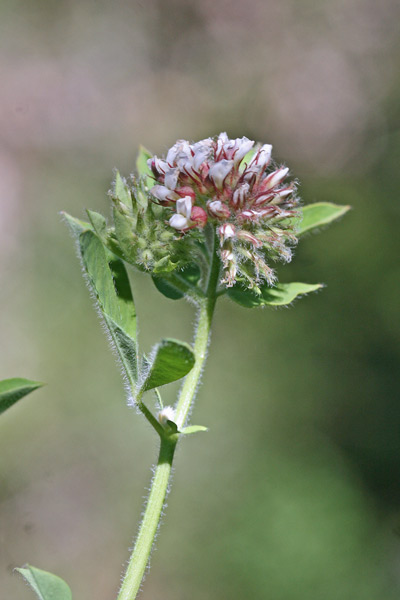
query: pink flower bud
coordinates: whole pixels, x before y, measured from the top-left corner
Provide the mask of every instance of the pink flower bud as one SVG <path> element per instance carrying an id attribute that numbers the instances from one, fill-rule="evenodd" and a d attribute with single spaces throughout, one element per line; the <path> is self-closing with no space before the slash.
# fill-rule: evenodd
<path id="1" fill-rule="evenodd" d="M 191 212 L 191 220 L 193 224 L 191 227 L 198 227 L 202 228 L 206 225 L 208 218 L 206 211 L 201 207 L 197 206 L 193 206 Z"/>
<path id="2" fill-rule="evenodd" d="M 219 218 L 229 218 L 230 214 L 231 214 L 229 209 L 228 206 L 219 200 L 215 200 L 207 203 L 207 207 L 210 214 L 212 216 Z"/>
<path id="3" fill-rule="evenodd" d="M 183 197 L 187 196 L 191 197 L 193 203 L 195 200 L 195 193 L 193 189 L 189 186 L 183 186 L 175 190 L 176 194 L 183 198 Z"/>
<path id="4" fill-rule="evenodd" d="M 262 187 L 263 191 L 266 191 L 273 188 L 281 182 L 286 176 L 289 171 L 289 168 L 280 168 L 269 175 L 264 181 Z"/>
<path id="5" fill-rule="evenodd" d="M 229 223 L 225 223 L 219 227 L 218 232 L 221 238 L 222 242 L 226 240 L 235 236 L 235 226 Z"/>
<path id="6" fill-rule="evenodd" d="M 262 244 L 254 235 L 249 232 L 245 230 L 241 230 L 236 233 L 236 237 L 241 240 L 250 242 L 252 245 L 256 247 L 260 247 Z"/>

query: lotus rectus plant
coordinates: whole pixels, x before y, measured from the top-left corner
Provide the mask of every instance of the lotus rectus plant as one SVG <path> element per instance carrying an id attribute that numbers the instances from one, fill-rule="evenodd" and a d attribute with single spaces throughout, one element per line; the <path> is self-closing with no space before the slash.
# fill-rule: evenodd
<path id="1" fill-rule="evenodd" d="M 180 438 L 207 429 L 187 423 L 204 365 L 216 301 L 222 295 L 245 307 L 288 305 L 300 296 L 319 289 L 321 284 L 278 283 L 274 263 L 291 261 L 293 248 L 302 234 L 330 223 L 345 213 L 350 207 L 318 202 L 302 208 L 297 192 L 297 181 L 288 179 L 289 169 L 272 161 L 272 145 L 259 145 L 245 137 L 232 139 L 222 132 L 218 137 L 205 139 L 194 143 L 179 139 L 168 151 L 165 157 L 152 156 L 142 147 L 137 162 L 137 173 L 126 180 L 117 172 L 110 194 L 113 221 L 110 225 L 102 215 L 88 210 L 88 222 L 64 215 L 76 241 L 86 278 L 117 354 L 128 391 L 128 405 L 135 405 L 153 427 L 160 440 L 160 451 L 139 531 L 117 600 L 134 600 L 140 591 L 165 502 L 175 450 Z M 198 312 L 193 347 L 174 339 L 164 339 L 156 345 L 149 356 L 140 353 L 136 333 L 136 313 L 125 265 L 150 274 L 157 290 L 174 301 L 187 297 L 196 307 Z M 31 566 L 20 571 L 43 600 L 55 597 L 67 600 L 71 597 L 68 585 L 55 576 Z M 175 406 L 164 406 L 159 388 L 183 377 L 183 382 Z M 150 389 L 156 392 L 157 408 L 153 408 L 145 398 Z M 58 590 L 58 596 L 45 595 L 50 588 Z"/>

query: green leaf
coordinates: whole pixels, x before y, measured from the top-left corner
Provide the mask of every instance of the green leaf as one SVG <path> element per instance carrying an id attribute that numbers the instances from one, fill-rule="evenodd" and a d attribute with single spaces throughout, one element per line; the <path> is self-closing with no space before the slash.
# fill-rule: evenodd
<path id="1" fill-rule="evenodd" d="M 152 280 L 158 291 L 162 293 L 166 297 L 173 300 L 177 300 L 183 298 L 185 294 L 182 290 L 177 288 L 172 281 L 167 279 L 163 277 L 156 276 L 152 276 Z"/>
<path id="2" fill-rule="evenodd" d="M 249 308 L 257 307 L 266 305 L 275 306 L 288 305 L 300 296 L 304 295 L 322 288 L 324 284 L 309 284 L 297 282 L 294 282 L 285 284 L 281 283 L 272 288 L 265 285 L 261 287 L 261 294 L 259 295 L 249 289 L 246 289 L 239 286 L 234 286 L 227 291 L 227 295 L 233 300 L 242 306 Z"/>
<path id="3" fill-rule="evenodd" d="M 75 240 L 78 240 L 81 233 L 85 231 L 93 231 L 93 227 L 90 223 L 83 221 L 72 216 L 65 212 L 61 212 L 61 214 L 65 220 Z"/>
<path id="4" fill-rule="evenodd" d="M 147 163 L 148 159 L 152 158 L 152 155 L 144 146 L 140 145 L 139 149 L 139 153 L 136 161 L 136 165 L 137 171 L 140 176 L 144 178 L 144 182 L 147 188 L 153 187 L 154 183 L 154 176 L 152 172 Z"/>
<path id="5" fill-rule="evenodd" d="M 25 579 L 40 600 L 72 600 L 72 595 L 69 586 L 59 577 L 53 574 L 36 568 L 26 564 L 26 567 L 16 569 Z"/>
<path id="6" fill-rule="evenodd" d="M 93 228 L 102 241 L 106 239 L 107 231 L 107 225 L 106 220 L 104 216 L 94 211 L 88 210 L 86 211 L 88 215 Z"/>
<path id="7" fill-rule="evenodd" d="M 186 427 L 180 431 L 181 434 L 186 435 L 195 433 L 199 432 L 203 432 L 208 431 L 208 428 L 203 426 L 193 425 L 194 426 L 190 426 Z"/>
<path id="8" fill-rule="evenodd" d="M 137 379 L 136 313 L 128 277 L 123 262 L 107 251 L 98 237 L 92 232 L 88 231 L 81 234 L 80 239 L 80 249 L 83 265 L 88 278 L 89 285 L 97 300 L 112 340 L 121 361 L 124 372 L 133 387 Z"/>
<path id="9" fill-rule="evenodd" d="M 79 238 L 80 234 L 86 231 L 96 231 L 96 232 L 103 243 L 109 250 L 121 258 L 124 258 L 123 254 L 116 241 L 111 235 L 107 236 L 105 231 L 103 236 L 103 227 L 101 221 L 103 217 L 99 214 L 88 210 L 89 218 L 93 219 L 94 225 L 76 218 L 64 212 L 61 213 L 65 220 L 76 242 L 79 244 Z"/>
<path id="10" fill-rule="evenodd" d="M 124 179 L 123 179 L 120 174 L 117 170 L 114 183 L 114 197 L 121 201 L 124 204 L 129 207 L 132 207 L 131 196 L 128 187 Z"/>
<path id="11" fill-rule="evenodd" d="M 152 360 L 145 379 L 141 387 L 141 391 L 146 391 L 172 382 L 180 379 L 186 375 L 193 367 L 195 363 L 195 357 L 189 345 L 181 341 L 170 339 L 164 339 L 155 347 Z"/>
<path id="12" fill-rule="evenodd" d="M 44 385 L 43 383 L 30 380 L 23 378 L 11 378 L 0 381 L 0 414 L 10 407 L 23 397 L 35 390 Z"/>
<path id="13" fill-rule="evenodd" d="M 316 228 L 329 224 L 342 216 L 352 208 L 347 205 L 338 205 L 331 203 L 322 202 L 308 205 L 303 208 L 303 218 L 299 226 L 299 229 L 296 235 L 301 235 Z"/>
<path id="14" fill-rule="evenodd" d="M 187 292 L 189 292 L 191 288 L 194 288 L 199 281 L 201 276 L 200 268 L 195 264 L 193 263 L 188 265 L 183 269 L 178 271 L 176 270 L 172 272 L 169 276 L 153 276 L 152 279 L 157 289 L 167 298 L 175 300 L 183 298 Z"/>

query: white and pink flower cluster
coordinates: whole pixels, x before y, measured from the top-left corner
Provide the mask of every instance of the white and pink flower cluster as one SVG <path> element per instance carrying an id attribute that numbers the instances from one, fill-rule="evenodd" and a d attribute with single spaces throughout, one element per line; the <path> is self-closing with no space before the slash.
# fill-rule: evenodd
<path id="1" fill-rule="evenodd" d="M 209 221 L 216 226 L 220 241 L 220 253 L 225 271 L 224 283 L 229 286 L 235 283 L 239 276 L 251 285 L 263 279 L 273 284 L 274 276 L 272 270 L 265 261 L 267 255 L 275 259 L 291 260 L 291 252 L 287 244 L 296 241 L 293 231 L 293 223 L 298 213 L 297 208 L 299 201 L 295 194 L 295 185 L 283 183 L 289 170 L 285 167 L 274 168 L 271 164 L 272 145 L 258 146 L 246 137 L 229 139 L 226 133 L 221 133 L 216 139 L 208 138 L 192 144 L 184 140 L 177 141 L 163 160 L 154 155 L 148 162 L 157 183 L 150 191 L 160 204 L 174 210 L 168 222 L 170 227 L 184 233 L 196 228 L 203 228 Z"/>

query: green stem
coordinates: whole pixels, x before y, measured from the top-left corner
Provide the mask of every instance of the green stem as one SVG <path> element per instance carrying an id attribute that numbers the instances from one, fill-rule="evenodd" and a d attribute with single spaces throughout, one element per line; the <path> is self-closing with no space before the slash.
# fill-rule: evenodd
<path id="1" fill-rule="evenodd" d="M 145 512 L 141 523 L 139 532 L 120 591 L 118 596 L 118 600 L 133 600 L 137 597 L 145 572 L 162 513 L 168 486 L 176 444 L 176 440 L 171 440 L 167 438 L 161 438 L 161 444 L 159 456 L 151 486 L 150 494 L 148 498 Z"/>
<path id="2" fill-rule="evenodd" d="M 160 453 L 140 529 L 117 600 L 135 600 L 139 591 L 146 569 L 160 520 L 168 488 L 174 454 L 179 434 L 170 435 L 160 426 L 156 426 L 161 440 Z M 215 245 L 217 241 L 215 238 L 205 297 L 199 298 L 199 311 L 196 335 L 194 344 L 195 364 L 193 368 L 187 376 L 181 390 L 175 413 L 175 422 L 180 430 L 183 426 L 189 413 L 197 388 L 206 357 L 212 319 L 217 297 L 216 290 L 218 284 L 220 268 L 220 262 Z M 142 402 L 140 409 L 150 421 L 148 410 Z"/>

